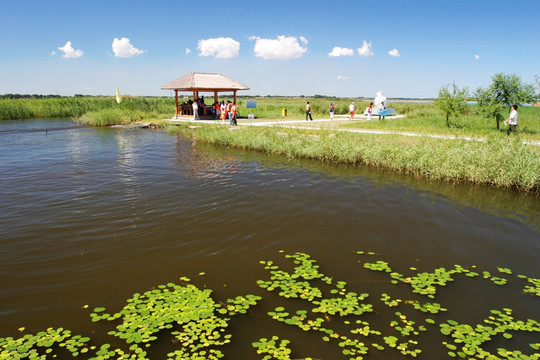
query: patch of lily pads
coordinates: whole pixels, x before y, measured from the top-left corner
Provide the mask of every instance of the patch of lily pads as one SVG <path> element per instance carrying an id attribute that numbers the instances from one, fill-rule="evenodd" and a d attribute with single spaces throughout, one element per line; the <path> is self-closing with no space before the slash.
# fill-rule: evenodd
<path id="1" fill-rule="evenodd" d="M 307 301 L 310 306 L 305 309 L 293 311 L 280 306 L 267 313 L 271 318 L 287 325 L 295 326 L 304 331 L 314 331 L 320 333 L 321 339 L 326 342 L 333 342 L 341 349 L 344 356 L 349 359 L 363 359 L 373 350 L 393 349 L 405 356 L 416 357 L 422 354 L 420 335 L 439 322 L 432 317 L 449 310 L 440 304 L 432 301 L 424 303 L 414 300 L 393 298 L 385 292 L 381 294 L 380 301 L 388 307 L 405 307 L 431 316 L 426 318 L 424 324 L 418 324 L 401 311 L 396 311 L 394 320 L 390 321 L 387 329 L 377 329 L 361 317 L 365 314 L 376 312 L 376 304 L 368 303 L 369 293 L 358 294 L 347 290 L 347 282 L 338 281 L 320 272 L 320 266 L 305 253 L 286 255 L 286 259 L 292 259 L 295 265 L 291 271 L 286 271 L 271 261 L 261 261 L 270 275 L 270 279 L 257 281 L 260 287 L 271 292 L 277 291 L 280 296 L 287 299 L 296 298 Z M 436 296 L 438 287 L 446 286 L 460 275 L 473 278 L 481 276 L 497 285 L 505 285 L 509 279 L 495 276 L 487 271 L 479 272 L 473 267 L 469 269 L 456 264 L 453 269 L 438 268 L 431 272 L 420 272 L 407 276 L 393 270 L 385 260 L 364 263 L 364 268 L 389 274 L 391 284 L 409 284 L 413 293 L 426 296 L 432 299 Z M 514 321 L 506 314 L 503 323 L 495 330 L 505 339 L 512 338 L 510 332 L 523 331 L 540 332 L 537 321 L 531 319 Z M 517 350 L 511 351 L 503 349 L 494 354 L 482 350 L 475 354 L 475 358 L 498 359 L 516 358 L 523 359 L 540 359 L 540 353 L 528 355 Z M 451 319 L 440 327 L 442 335 L 462 334 L 461 328 L 451 329 L 447 327 L 459 324 Z M 458 351 L 449 351 L 448 355 L 467 358 L 471 352 L 471 348 L 466 346 Z M 534 294 L 533 287 L 538 285 L 534 279 L 518 275 L 529 283 L 523 292 Z M 339 323 L 342 330 L 344 325 L 349 328 L 348 332 L 339 332 L 331 325 Z M 499 273 L 512 276 L 512 270 L 505 268 L 498 268 Z M 376 255 L 375 253 L 360 251 L 359 255 Z M 538 350 L 538 344 L 529 344 L 533 350 Z M 457 338 L 456 343 L 464 343 L 465 338 Z M 456 350 L 458 346 L 454 344 L 448 348 Z M 413 266 L 409 270 L 418 271 Z M 446 340 L 443 345 L 449 344 Z M 498 314 L 497 310 L 492 311 Z"/>
<path id="2" fill-rule="evenodd" d="M 347 283 L 321 273 L 319 264 L 306 253 L 284 255 L 292 263 L 283 268 L 272 261 L 260 261 L 269 274 L 269 279 L 257 281 L 257 286 L 295 303 L 294 307 L 282 303 L 266 314 L 272 319 L 287 326 L 293 326 L 304 332 L 312 332 L 322 341 L 335 345 L 346 359 L 366 359 L 372 351 L 391 351 L 406 357 L 422 356 L 422 334 L 438 329 L 445 338 L 442 344 L 446 349 L 449 358 L 478 359 L 540 359 L 540 342 L 529 343 L 529 350 L 511 350 L 500 347 L 493 351 L 492 340 L 510 340 L 519 333 L 540 333 L 540 325 L 535 319 L 515 320 L 509 308 L 491 310 L 482 323 L 474 325 L 462 324 L 454 320 L 441 320 L 440 315 L 449 311 L 446 307 L 433 301 L 423 302 L 413 299 L 399 299 L 385 292 L 374 298 L 369 293 L 349 291 Z M 175 347 L 167 355 L 168 359 L 214 360 L 224 358 L 223 346 L 233 341 L 228 326 L 233 315 L 249 315 L 256 310 L 262 297 L 254 295 L 237 296 L 222 302 L 215 302 L 209 289 L 200 290 L 186 278 L 180 278 L 181 284 L 168 283 L 142 293 L 135 293 L 120 311 L 109 313 L 105 307 L 96 307 L 89 314 L 93 323 L 107 322 L 115 326 L 108 334 L 126 345 L 96 344 L 87 336 L 72 334 L 70 330 L 52 328 L 32 334 L 20 327 L 21 337 L 0 338 L 0 359 L 46 359 L 72 357 L 96 360 L 119 359 L 149 359 L 148 352 L 158 339 L 168 339 Z M 514 274 L 511 269 L 500 267 L 495 272 L 457 265 L 450 269 L 438 268 L 430 272 L 420 272 L 414 266 L 408 269 L 414 273 L 405 275 L 393 270 L 387 261 L 377 260 L 363 263 L 364 268 L 388 274 L 388 283 L 410 287 L 411 293 L 434 299 L 439 288 L 447 286 L 462 276 L 486 280 L 501 286 L 516 278 L 525 283 L 522 292 L 528 296 L 540 296 L 540 279 Z M 263 360 L 289 360 L 292 356 L 291 342 L 270 334 L 269 338 L 261 338 L 251 344 Z M 388 309 L 393 309 L 392 319 L 386 324 L 374 326 L 369 320 L 383 313 L 388 314 Z M 374 257 L 374 252 L 358 251 L 358 255 Z"/>
<path id="3" fill-rule="evenodd" d="M 167 354 L 167 359 L 221 359 L 224 355 L 219 348 L 231 341 L 231 335 L 226 332 L 230 318 L 225 316 L 233 316 L 246 313 L 249 308 L 255 305 L 261 298 L 254 295 L 239 296 L 224 303 L 215 302 L 211 297 L 211 289 L 201 290 L 191 284 L 178 285 L 171 282 L 141 294 L 137 293 L 131 297 L 121 311 L 109 314 L 104 307 L 95 307 L 90 314 L 91 322 L 105 321 L 119 323 L 114 330 L 107 334 L 123 340 L 126 344 L 125 349 L 113 348 L 110 344 L 90 345 L 90 338 L 79 335 L 72 336 L 70 330 L 52 329 L 34 334 L 26 334 L 20 338 L 0 338 L 0 359 L 44 359 L 53 358 L 64 353 L 63 348 L 76 357 L 83 357 L 95 360 L 118 359 L 148 359 L 147 349 L 161 336 L 170 337 L 172 342 L 176 344 L 178 349 Z M 186 278 L 180 278 L 185 282 L 190 280 Z"/>

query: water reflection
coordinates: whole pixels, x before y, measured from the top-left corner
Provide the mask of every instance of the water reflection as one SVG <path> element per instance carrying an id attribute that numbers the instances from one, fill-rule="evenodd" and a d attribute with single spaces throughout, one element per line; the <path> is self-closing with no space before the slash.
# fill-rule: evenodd
<path id="1" fill-rule="evenodd" d="M 349 165 L 306 159 L 287 159 L 283 157 L 262 155 L 258 153 L 236 149 L 228 149 L 204 143 L 197 143 L 197 149 L 212 155 L 208 156 L 229 156 L 234 155 L 241 159 L 249 160 L 253 156 L 262 158 L 261 166 L 269 169 L 278 168 L 290 169 L 295 168 L 301 168 L 307 171 L 314 171 L 330 177 L 344 179 L 348 181 L 367 181 L 376 188 L 395 185 L 405 185 L 415 190 L 428 192 L 429 196 L 434 197 L 434 201 L 445 200 L 451 201 L 460 206 L 472 207 L 499 216 L 504 216 L 526 222 L 540 231 L 540 200 L 537 196 L 506 189 L 499 189 L 484 185 L 454 184 L 436 181 L 429 181 L 423 178 L 410 175 L 397 174 L 381 169 L 371 168 L 359 165 Z M 365 199 L 369 201 L 370 195 Z"/>
<path id="2" fill-rule="evenodd" d="M 0 137 L 0 227 L 0 336 L 18 336 L 17 327 L 24 326 L 41 329 L 51 326 L 62 326 L 84 334 L 98 329 L 89 324 L 88 314 L 80 309 L 83 304 L 119 309 L 132 294 L 185 276 L 192 277 L 198 286 L 214 289 L 218 298 L 261 292 L 255 282 L 267 276 L 258 261 L 282 258 L 278 251 L 308 253 L 320 262 L 326 274 L 355 285 L 357 292 L 380 291 L 388 283 L 368 282 L 355 255 L 356 250 L 374 250 L 399 271 L 405 271 L 412 265 L 427 270 L 457 264 L 483 266 L 491 271 L 500 265 L 534 277 L 539 256 L 537 199 L 509 191 L 428 182 L 412 177 L 398 176 L 379 170 L 306 160 L 290 160 L 284 157 L 212 146 L 160 131 L 104 129 L 75 129 L 55 134 L 21 133 Z M 494 297 L 488 301 L 532 312 L 535 303 L 521 297 Z M 466 283 L 443 299 L 451 305 L 475 290 L 473 285 Z M 260 328 L 248 324 L 234 335 L 239 337 L 267 328 L 263 319 L 266 309 L 261 309 Z M 268 306 L 275 305 L 263 291 Z M 458 305 L 462 312 L 467 312 L 467 306 Z"/>

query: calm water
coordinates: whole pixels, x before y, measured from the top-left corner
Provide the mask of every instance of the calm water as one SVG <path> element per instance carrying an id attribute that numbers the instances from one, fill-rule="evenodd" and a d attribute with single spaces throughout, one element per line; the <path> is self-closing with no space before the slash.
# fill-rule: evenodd
<path id="1" fill-rule="evenodd" d="M 258 288 L 255 280 L 270 278 L 258 261 L 271 260 L 285 266 L 289 264 L 282 253 L 306 252 L 318 261 L 324 274 L 348 282 L 350 291 L 371 293 L 370 302 L 380 310 L 392 314 L 379 300 L 382 291 L 403 299 L 429 300 L 415 295 L 403 287 L 389 285 L 386 275 L 364 269 L 360 261 L 387 260 L 395 270 L 406 273 L 411 265 L 423 271 L 459 264 L 495 272 L 498 265 L 532 277 L 540 277 L 540 199 L 510 191 L 435 183 L 358 167 L 331 165 L 196 144 L 177 135 L 160 131 L 80 128 L 70 121 L 29 120 L 0 122 L 0 336 L 18 336 L 17 328 L 24 326 L 31 332 L 59 326 L 90 336 L 98 342 L 114 342 L 100 323 L 92 324 L 82 305 L 102 306 L 117 312 L 132 294 L 188 276 L 196 286 L 212 288 L 215 301 L 249 293 L 263 296 L 263 302 L 249 315 L 231 320 L 233 343 L 223 349 L 228 359 L 261 359 L 249 344 L 261 337 L 276 335 L 293 340 L 296 357 L 343 358 L 336 344 L 323 344 L 318 333 L 308 333 L 273 321 L 264 314 L 288 301 Z M 489 309 L 512 307 L 517 318 L 540 320 L 538 298 L 521 294 L 522 283 L 512 276 L 513 283 L 501 288 L 484 280 L 461 278 L 439 292 L 436 300 L 451 310 L 437 319 L 452 319 L 473 324 L 488 316 Z M 445 353 L 440 337 L 430 335 L 420 346 L 429 359 Z M 525 336 L 523 341 L 498 339 L 492 347 L 520 348 L 529 338 Z M 368 359 L 404 358 L 395 351 L 370 352 Z M 388 315 L 370 318 L 390 335 Z M 357 250 L 375 251 L 378 257 L 366 258 L 355 254 Z"/>

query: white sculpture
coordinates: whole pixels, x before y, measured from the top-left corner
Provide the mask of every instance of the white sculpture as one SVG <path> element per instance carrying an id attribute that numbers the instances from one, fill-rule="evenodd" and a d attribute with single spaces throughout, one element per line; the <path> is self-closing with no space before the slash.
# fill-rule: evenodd
<path id="1" fill-rule="evenodd" d="M 382 95 L 382 91 L 378 91 L 376 96 L 374 100 L 374 103 L 377 108 L 382 102 L 386 102 L 387 98 L 386 97 Z"/>

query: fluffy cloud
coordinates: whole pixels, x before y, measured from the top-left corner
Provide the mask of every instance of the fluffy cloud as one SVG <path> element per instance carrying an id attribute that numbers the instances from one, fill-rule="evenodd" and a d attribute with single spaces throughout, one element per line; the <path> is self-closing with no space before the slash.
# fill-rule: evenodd
<path id="1" fill-rule="evenodd" d="M 347 80 L 348 78 L 348 77 L 340 75 L 338 75 L 337 78 L 339 80 Z"/>
<path id="2" fill-rule="evenodd" d="M 238 56 L 240 47 L 240 43 L 231 38 L 225 38 L 221 37 L 219 38 L 214 38 L 203 40 L 199 40 L 197 49 L 199 50 L 199 56 L 213 56 L 216 58 L 232 58 Z"/>
<path id="3" fill-rule="evenodd" d="M 362 47 L 357 49 L 359 55 L 365 57 L 370 57 L 374 55 L 374 54 L 372 50 L 372 43 L 364 40 L 363 42 L 363 46 Z"/>
<path id="4" fill-rule="evenodd" d="M 128 38 L 123 37 L 120 39 L 114 38 L 112 45 L 113 52 L 115 57 L 126 58 L 130 57 L 144 53 L 144 51 L 136 48 L 131 44 Z"/>
<path id="5" fill-rule="evenodd" d="M 476 55 L 478 54 L 474 55 L 475 60 L 478 60 L 480 57 L 480 55 Z"/>
<path id="6" fill-rule="evenodd" d="M 397 57 L 401 57 L 401 55 L 397 49 L 392 49 L 394 50 L 390 50 L 388 53 L 392 56 Z"/>
<path id="7" fill-rule="evenodd" d="M 191 49 L 187 48 L 186 47 L 185 54 L 187 55 L 192 53 Z"/>
<path id="8" fill-rule="evenodd" d="M 82 56 L 83 56 L 84 52 L 82 50 L 78 49 L 77 50 L 73 49 L 71 41 L 67 41 L 65 45 L 62 47 L 58 47 L 57 49 L 63 52 L 63 53 L 62 57 L 67 58 L 78 58 Z M 52 54 L 51 52 L 51 55 L 55 54 L 54 50 Z"/>
<path id="9" fill-rule="evenodd" d="M 350 56 L 354 55 L 354 51 L 353 49 L 338 47 L 334 47 L 330 53 L 328 55 L 331 57 L 346 56 Z"/>
<path id="10" fill-rule="evenodd" d="M 277 39 L 262 39 L 258 37 L 251 37 L 250 40 L 255 40 L 256 42 L 254 48 L 255 56 L 265 59 L 272 59 L 287 60 L 301 57 L 308 50 L 305 46 L 309 42 L 303 37 L 298 38 L 291 36 L 287 37 L 282 35 L 277 37 Z"/>

